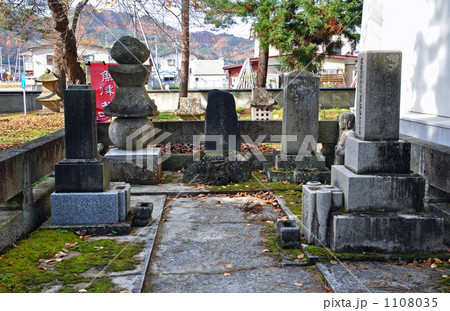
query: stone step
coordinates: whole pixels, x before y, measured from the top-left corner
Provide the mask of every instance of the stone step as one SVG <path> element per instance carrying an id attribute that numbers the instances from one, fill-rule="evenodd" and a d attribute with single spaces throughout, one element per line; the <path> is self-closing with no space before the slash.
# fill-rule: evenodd
<path id="1" fill-rule="evenodd" d="M 425 180 L 421 175 L 405 174 L 356 174 L 345 167 L 341 165 L 332 166 L 331 179 L 331 184 L 341 189 L 344 194 L 344 207 L 347 212 L 390 212 L 413 213 L 423 212 L 424 205 Z"/>
<path id="2" fill-rule="evenodd" d="M 388 215 L 337 215 L 333 216 L 331 232 L 331 248 L 337 252 L 351 252 L 372 251 L 386 253 L 413 253 L 432 252 L 439 251 L 445 248 L 443 244 L 443 219 L 435 216 L 399 215 L 390 214 Z"/>
<path id="3" fill-rule="evenodd" d="M 15 241 L 24 233 L 22 231 L 24 226 L 23 221 L 23 212 L 16 210 L 0 210 L 0 253 L 6 247 Z"/>

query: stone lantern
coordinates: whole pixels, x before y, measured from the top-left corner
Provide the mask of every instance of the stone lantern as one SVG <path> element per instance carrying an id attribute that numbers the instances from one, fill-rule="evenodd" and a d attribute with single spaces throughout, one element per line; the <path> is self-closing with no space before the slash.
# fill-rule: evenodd
<path id="1" fill-rule="evenodd" d="M 35 82 L 42 82 L 43 88 L 42 92 L 36 99 L 36 101 L 41 102 L 43 106 L 43 110 L 46 112 L 60 112 L 60 104 L 62 101 L 62 97 L 57 91 L 57 87 L 56 83 L 60 80 L 52 73 L 51 73 L 49 69 L 46 69 L 45 73 L 38 78 Z"/>

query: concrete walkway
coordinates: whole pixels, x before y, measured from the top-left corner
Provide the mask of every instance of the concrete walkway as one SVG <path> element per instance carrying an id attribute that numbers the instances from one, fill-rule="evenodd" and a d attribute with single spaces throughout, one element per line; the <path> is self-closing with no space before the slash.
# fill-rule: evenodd
<path id="1" fill-rule="evenodd" d="M 199 196 L 191 198 L 178 198 L 173 201 L 163 217 L 155 247 L 147 276 L 144 292 L 157 292 L 161 293 L 188 292 L 254 293 L 275 292 L 326 292 L 326 287 L 316 267 L 280 267 L 276 258 L 264 251 L 266 249 L 264 233 L 267 221 L 275 221 L 279 217 L 269 205 L 258 213 L 247 213 L 241 209 L 247 201 L 264 204 L 260 199 L 247 197 Z"/>

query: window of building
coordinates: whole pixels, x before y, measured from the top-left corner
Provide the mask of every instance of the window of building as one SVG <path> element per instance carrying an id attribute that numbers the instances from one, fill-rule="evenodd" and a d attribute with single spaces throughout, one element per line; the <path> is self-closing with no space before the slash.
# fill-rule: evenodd
<path id="1" fill-rule="evenodd" d="M 175 59 L 168 59 L 168 65 L 171 66 L 175 66 Z"/>
<path id="2" fill-rule="evenodd" d="M 164 81 L 166 82 L 170 81 L 174 81 L 174 77 L 164 77 Z"/>
<path id="3" fill-rule="evenodd" d="M 47 65 L 52 65 L 53 63 L 53 55 L 47 55 L 46 57 Z"/>
<path id="4" fill-rule="evenodd" d="M 83 60 L 87 62 L 93 62 L 94 60 L 94 55 L 85 55 L 84 57 L 83 55 Z"/>

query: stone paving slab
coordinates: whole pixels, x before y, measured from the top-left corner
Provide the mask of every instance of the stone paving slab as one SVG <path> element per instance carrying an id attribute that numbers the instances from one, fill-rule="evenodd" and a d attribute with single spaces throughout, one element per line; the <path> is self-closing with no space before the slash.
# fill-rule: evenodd
<path id="1" fill-rule="evenodd" d="M 450 274 L 450 269 L 439 268 L 435 270 L 425 265 L 414 266 L 411 264 L 404 266 L 391 263 L 369 262 L 346 262 L 342 264 L 318 263 L 317 267 L 323 275 L 333 291 L 337 293 L 360 293 L 364 292 L 383 293 L 406 293 L 417 292 L 424 293 L 439 292 L 440 285 L 439 280 L 440 275 Z"/>
<path id="2" fill-rule="evenodd" d="M 191 198 L 178 198 L 169 205 L 170 213 L 167 213 L 166 218 L 171 221 L 178 222 L 190 222 L 214 224 L 221 223 L 247 223 L 254 218 L 243 210 L 244 205 L 248 202 L 252 201 L 256 203 L 264 204 L 264 202 L 255 198 L 241 197 L 204 197 L 198 196 Z M 276 218 L 271 207 L 263 205 L 264 210 L 257 214 L 257 218 L 276 221 Z"/>
<path id="3" fill-rule="evenodd" d="M 320 281 L 319 273 L 315 267 L 304 268 L 294 267 L 279 268 L 277 267 L 269 267 L 265 268 L 261 268 L 231 272 L 229 276 L 225 276 L 221 273 L 217 273 L 209 274 L 205 273 L 163 274 L 150 275 L 146 285 L 150 292 L 167 293 L 306 293 L 310 292 L 321 293 L 326 292 L 324 285 Z"/>
<path id="4" fill-rule="evenodd" d="M 271 206 L 265 206 L 263 210 L 256 214 L 244 212 L 241 207 L 248 201 L 264 204 L 263 200 L 257 198 L 209 196 L 210 197 L 176 198 L 171 202 L 159 231 L 157 243 L 150 265 L 145 290 L 152 292 L 291 292 L 324 291 L 325 287 L 316 268 L 281 267 L 276 258 L 265 252 L 266 244 L 264 220 L 269 217 L 275 221 L 278 216 Z M 224 273 L 231 273 L 226 277 Z"/>

